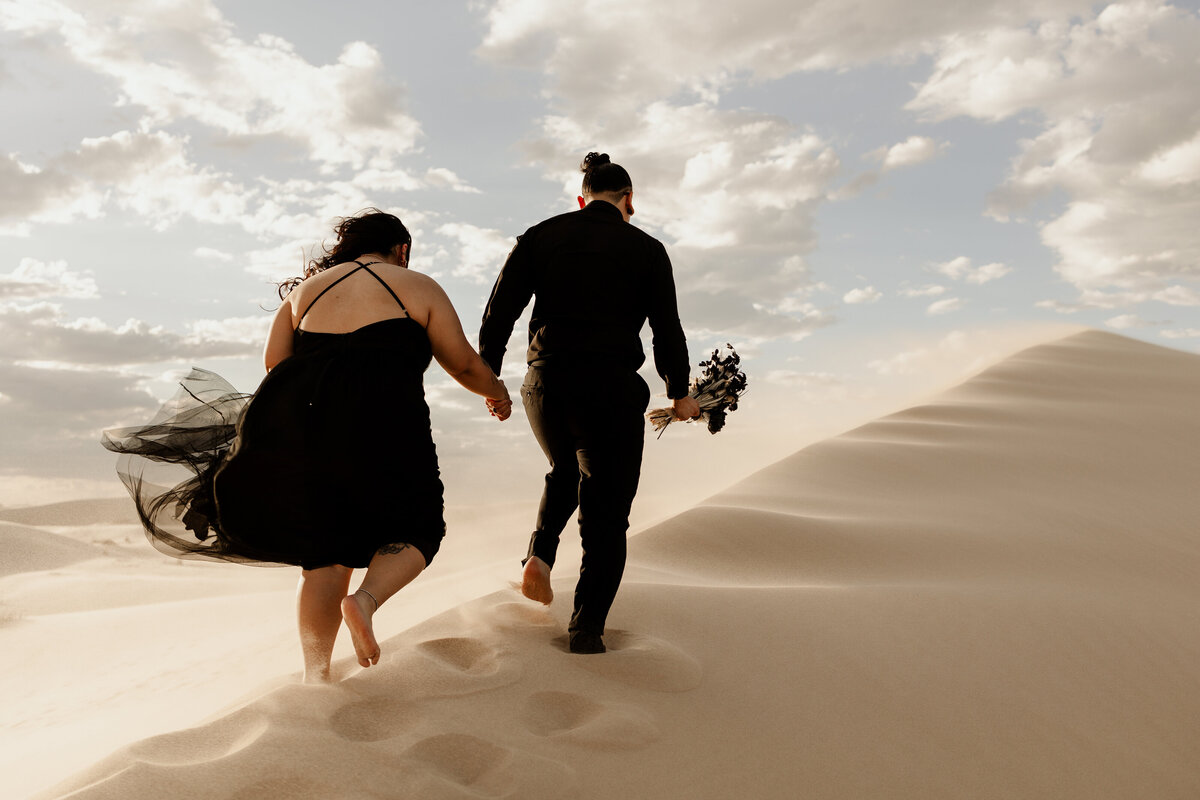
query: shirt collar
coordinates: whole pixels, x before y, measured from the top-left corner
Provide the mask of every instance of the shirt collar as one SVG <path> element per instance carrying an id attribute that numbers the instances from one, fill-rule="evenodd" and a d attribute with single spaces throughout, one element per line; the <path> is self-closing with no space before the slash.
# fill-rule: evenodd
<path id="1" fill-rule="evenodd" d="M 581 210 L 587 212 L 600 215 L 610 215 L 623 220 L 623 216 L 620 210 L 615 205 L 603 200 L 594 200 L 589 203 Z"/>

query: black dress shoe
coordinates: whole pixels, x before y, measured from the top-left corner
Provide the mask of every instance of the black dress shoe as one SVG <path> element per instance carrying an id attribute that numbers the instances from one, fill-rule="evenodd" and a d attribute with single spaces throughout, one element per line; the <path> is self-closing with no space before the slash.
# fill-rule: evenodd
<path id="1" fill-rule="evenodd" d="M 577 654 L 598 654 L 607 652 L 600 634 L 581 631 L 570 632 L 569 639 L 569 646 L 570 652 Z"/>

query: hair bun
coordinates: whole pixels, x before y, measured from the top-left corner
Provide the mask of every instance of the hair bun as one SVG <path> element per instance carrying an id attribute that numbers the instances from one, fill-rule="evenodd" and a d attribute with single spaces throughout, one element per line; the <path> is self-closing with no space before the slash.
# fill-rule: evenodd
<path id="1" fill-rule="evenodd" d="M 602 165 L 611 163 L 609 155 L 595 152 L 589 152 L 585 157 L 580 166 L 581 172 L 586 173 Z"/>

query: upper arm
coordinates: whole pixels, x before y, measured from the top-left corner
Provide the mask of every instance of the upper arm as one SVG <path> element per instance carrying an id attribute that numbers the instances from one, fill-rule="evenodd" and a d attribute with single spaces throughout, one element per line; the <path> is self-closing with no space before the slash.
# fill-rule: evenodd
<path id="1" fill-rule="evenodd" d="M 671 264 L 665 248 L 660 242 L 655 242 L 653 257 L 653 277 L 651 283 L 653 294 L 649 306 L 649 320 L 652 326 L 661 321 L 670 324 L 678 322 L 678 306 Z"/>
<path id="2" fill-rule="evenodd" d="M 449 298 L 441 287 L 431 279 L 427 290 L 429 299 L 426 333 L 430 342 L 433 355 L 441 366 L 451 375 L 458 374 L 470 367 L 478 355 L 465 336 L 460 319 Z"/>
<path id="3" fill-rule="evenodd" d="M 518 238 L 498 276 L 485 309 L 479 335 L 480 354 L 497 373 L 515 322 L 529 302 L 533 294 L 532 266 L 531 262 L 533 245 L 531 235 L 528 231 Z"/>
<path id="4" fill-rule="evenodd" d="M 293 319 L 293 305 L 289 300 L 285 299 L 273 318 L 264 350 L 264 365 L 268 372 L 284 359 L 292 355 L 294 334 Z"/>

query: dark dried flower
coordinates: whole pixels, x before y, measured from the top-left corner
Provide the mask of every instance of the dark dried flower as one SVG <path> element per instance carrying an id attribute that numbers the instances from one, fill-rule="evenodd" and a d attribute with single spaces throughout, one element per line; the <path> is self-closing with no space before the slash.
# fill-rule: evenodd
<path id="1" fill-rule="evenodd" d="M 732 345 L 727 343 L 728 354 L 723 356 L 720 349 L 715 349 L 710 359 L 699 364 L 702 373 L 692 380 L 690 395 L 696 400 L 701 410 L 699 419 L 706 423 L 709 431 L 714 434 L 723 428 L 727 413 L 737 410 L 739 398 L 747 392 L 747 379 L 745 373 L 739 370 L 740 357 Z M 660 437 L 667 426 L 677 419 L 670 408 L 661 408 L 650 411 L 647 415 Z"/>

